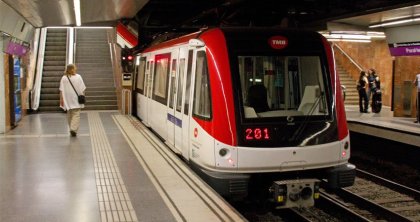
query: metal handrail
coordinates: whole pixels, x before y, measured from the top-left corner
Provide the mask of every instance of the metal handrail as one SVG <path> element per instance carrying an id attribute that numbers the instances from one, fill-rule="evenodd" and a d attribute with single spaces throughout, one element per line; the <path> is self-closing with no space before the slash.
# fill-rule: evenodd
<path id="1" fill-rule="evenodd" d="M 40 35 L 41 33 L 40 39 L 38 45 L 39 43 L 38 59 L 36 68 L 35 73 L 36 71 L 35 75 L 33 87 L 31 93 L 31 100 L 32 110 L 37 110 L 39 107 L 41 90 L 42 74 L 42 73 L 44 62 L 45 46 L 46 42 L 47 28 L 43 28 L 42 27 Z"/>
<path id="2" fill-rule="evenodd" d="M 333 43 L 332 45 L 336 47 L 340 50 L 340 52 L 344 54 L 350 61 L 352 63 L 360 70 L 358 71 L 362 71 L 364 69 L 352 59 L 341 47 L 336 44 Z"/>

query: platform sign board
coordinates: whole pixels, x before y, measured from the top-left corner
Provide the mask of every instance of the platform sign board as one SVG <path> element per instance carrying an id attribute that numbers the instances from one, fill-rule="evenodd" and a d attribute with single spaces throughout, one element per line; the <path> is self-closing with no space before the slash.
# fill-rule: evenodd
<path id="1" fill-rule="evenodd" d="M 407 43 L 397 43 L 389 44 L 389 48 L 390 50 L 391 56 L 419 56 L 420 54 L 420 42 L 409 42 Z"/>

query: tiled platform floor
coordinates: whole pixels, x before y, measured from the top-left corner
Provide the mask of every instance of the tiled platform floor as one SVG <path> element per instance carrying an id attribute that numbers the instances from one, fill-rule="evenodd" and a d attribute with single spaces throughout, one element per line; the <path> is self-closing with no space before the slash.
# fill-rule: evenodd
<path id="1" fill-rule="evenodd" d="M 23 118 L 16 128 L 6 134 L 0 134 L 0 221 L 158 221 L 240 221 L 244 219 L 197 177 L 172 152 L 162 150 L 158 140 L 144 130 L 138 120 L 112 112 L 89 112 L 81 113 L 81 126 L 77 137 L 69 137 L 65 113 L 32 114 Z"/>
<path id="2" fill-rule="evenodd" d="M 383 107 L 380 113 L 360 113 L 358 106 L 346 106 L 346 114 L 349 127 L 350 130 L 366 134 L 370 134 L 376 136 L 401 142 L 420 147 L 420 123 L 414 123 L 415 118 L 405 117 L 393 117 L 393 113 L 390 109 L 390 107 Z"/>

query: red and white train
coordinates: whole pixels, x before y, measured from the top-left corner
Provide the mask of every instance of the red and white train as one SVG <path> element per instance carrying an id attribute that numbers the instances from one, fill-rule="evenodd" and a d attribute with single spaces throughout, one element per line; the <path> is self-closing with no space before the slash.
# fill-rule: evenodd
<path id="1" fill-rule="evenodd" d="M 287 30 L 222 28 L 212 28 L 172 39 L 149 47 L 136 56 L 134 87 L 135 114 L 149 127 L 160 136 L 171 149 L 180 155 L 216 190 L 224 196 L 246 196 L 261 188 L 266 191 L 280 207 L 310 206 L 318 196 L 320 179 L 326 179 L 331 187 L 345 187 L 354 184 L 355 166 L 348 163 L 350 155 L 350 142 L 340 84 L 337 75 L 332 50 L 329 44 L 323 36 L 315 32 Z"/>

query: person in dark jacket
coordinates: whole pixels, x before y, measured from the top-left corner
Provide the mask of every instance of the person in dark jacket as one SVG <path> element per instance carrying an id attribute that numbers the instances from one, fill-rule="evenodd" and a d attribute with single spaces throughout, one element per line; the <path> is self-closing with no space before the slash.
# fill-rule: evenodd
<path id="1" fill-rule="evenodd" d="M 361 113 L 367 113 L 368 111 L 368 99 L 367 92 L 368 82 L 365 71 L 361 71 L 360 74 L 359 79 L 357 84 L 357 88 L 359 96 L 359 109 Z"/>

